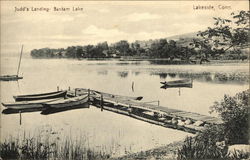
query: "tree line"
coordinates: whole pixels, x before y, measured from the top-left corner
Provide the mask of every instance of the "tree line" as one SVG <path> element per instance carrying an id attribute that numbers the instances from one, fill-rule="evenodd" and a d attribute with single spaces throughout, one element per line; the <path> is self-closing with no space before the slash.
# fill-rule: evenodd
<path id="1" fill-rule="evenodd" d="M 246 50 L 244 54 L 244 48 L 248 48 L 249 44 L 248 40 L 249 34 L 249 11 L 241 11 L 232 13 L 230 19 L 217 18 L 213 17 L 215 22 L 213 27 L 208 27 L 208 29 L 204 31 L 199 31 L 196 36 L 189 38 L 181 38 L 178 40 L 169 40 L 165 38 L 145 41 L 137 41 L 130 43 L 126 40 L 122 40 L 113 44 L 109 44 L 106 42 L 102 42 L 95 45 L 75 46 L 71 46 L 66 48 L 52 49 L 49 48 L 35 49 L 31 51 L 31 56 L 37 58 L 51 58 L 55 57 L 72 58 L 113 58 L 126 57 L 149 58 L 167 58 L 171 60 L 177 59 L 189 61 L 196 59 L 247 59 Z"/>
<path id="2" fill-rule="evenodd" d="M 177 42 L 173 40 L 167 41 L 167 39 L 160 39 L 158 40 L 154 40 L 152 44 L 147 44 L 142 46 L 139 41 L 134 42 L 130 43 L 126 40 L 122 40 L 116 43 L 110 45 L 106 42 L 99 43 L 96 45 L 74 46 L 67 47 L 66 49 L 62 48 L 56 49 L 45 48 L 39 49 L 35 49 L 31 51 L 31 57 L 46 57 L 50 58 L 54 57 L 77 58 L 110 58 L 132 56 L 140 57 L 161 58 L 188 58 L 188 55 L 195 54 L 194 49 L 188 47 L 184 47 L 175 43 Z"/>

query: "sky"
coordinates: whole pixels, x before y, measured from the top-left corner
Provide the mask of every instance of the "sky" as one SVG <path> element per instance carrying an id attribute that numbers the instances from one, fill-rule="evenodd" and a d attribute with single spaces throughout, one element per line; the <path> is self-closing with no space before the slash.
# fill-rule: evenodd
<path id="1" fill-rule="evenodd" d="M 33 49 L 46 48 L 44 47 L 55 48 L 66 48 L 70 46 L 93 44 L 100 42 L 106 41 L 110 44 L 122 40 L 127 40 L 130 42 L 137 40 L 144 40 L 164 38 L 171 36 L 204 30 L 209 26 L 213 25 L 213 17 L 228 17 L 231 12 L 241 10 L 248 10 L 249 1 L 158 1 L 86 1 L 1 1 L 1 54 L 15 54 L 19 52 L 23 43 L 24 51 L 29 52 Z M 199 10 L 194 9 L 195 6 L 210 6 L 214 6 L 215 9 Z M 62 8 L 70 8 L 70 11 L 54 11 L 53 7 Z M 29 8 L 29 11 L 15 11 L 15 8 L 20 8 L 22 7 Z M 41 11 L 30 11 L 35 8 L 50 8 L 48 12 L 42 9 Z M 224 9 L 219 9 L 217 5 L 226 6 L 231 6 Z M 81 11 L 73 11 L 72 7 L 84 9 Z"/>

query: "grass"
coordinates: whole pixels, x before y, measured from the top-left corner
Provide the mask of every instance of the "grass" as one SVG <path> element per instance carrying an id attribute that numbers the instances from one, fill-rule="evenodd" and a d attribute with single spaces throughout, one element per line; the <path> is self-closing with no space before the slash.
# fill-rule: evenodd
<path id="1" fill-rule="evenodd" d="M 77 139 L 73 140 L 69 137 L 65 137 L 63 140 L 58 137 L 51 134 L 47 134 L 46 136 L 39 134 L 34 137 L 27 137 L 25 133 L 21 139 L 20 136 L 15 137 L 11 136 L 7 139 L 0 143 L 0 157 L 5 160 L 12 159 L 23 159 L 27 160 L 36 159 L 34 160 L 45 159 L 72 160 L 97 160 L 102 159 L 104 160 L 110 158 L 110 156 L 105 149 L 100 150 L 102 151 L 97 151 L 90 149 L 87 143 L 85 143 L 86 137 L 80 137 Z"/>

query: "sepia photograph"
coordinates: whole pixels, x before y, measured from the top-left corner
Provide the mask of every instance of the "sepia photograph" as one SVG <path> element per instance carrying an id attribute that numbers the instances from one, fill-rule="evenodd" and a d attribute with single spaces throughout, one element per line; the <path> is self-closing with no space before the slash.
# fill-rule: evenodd
<path id="1" fill-rule="evenodd" d="M 223 1 L 194 1 L 190 0 L 174 1 L 169 0 L 163 1 L 93 1 L 70 1 L 0 0 L 0 17 L 0 110 L 0 160 L 188 160 L 250 160 L 249 119 L 250 115 L 249 96 L 249 82 L 250 20 L 249 1 L 245 0 Z"/>

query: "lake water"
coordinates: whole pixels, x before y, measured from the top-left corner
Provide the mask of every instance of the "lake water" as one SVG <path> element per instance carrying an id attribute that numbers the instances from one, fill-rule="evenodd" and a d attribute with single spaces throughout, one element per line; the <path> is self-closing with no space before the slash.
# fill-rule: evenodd
<path id="1" fill-rule="evenodd" d="M 233 95 L 248 88 L 248 77 L 249 67 L 247 63 L 234 64 L 196 65 L 162 65 L 145 61 L 130 61 L 108 60 L 96 61 L 61 59 L 41 59 L 23 58 L 20 73 L 25 78 L 17 82 L 1 82 L 1 102 L 13 101 L 12 95 L 56 91 L 58 85 L 60 89 L 77 88 L 88 88 L 115 94 L 131 96 L 143 96 L 143 102 L 159 100 L 162 106 L 209 115 L 209 108 L 214 102 L 222 99 L 225 94 Z M 39 132 L 41 128 L 45 128 L 55 132 L 60 136 L 68 136 L 75 137 L 82 135 L 87 138 L 86 142 L 90 148 L 97 150 L 105 148 L 114 156 L 124 155 L 122 154 L 141 151 L 164 145 L 184 138 L 190 134 L 180 131 L 161 127 L 137 120 L 129 117 L 106 111 L 101 112 L 100 110 L 92 106 L 88 109 L 81 109 L 68 111 L 50 115 L 41 115 L 40 112 L 22 113 L 22 126 L 19 125 L 19 114 L 15 114 L 7 115 L 1 114 L 1 141 L 10 135 L 18 134 L 24 130 L 32 135 L 35 132 Z M 175 80 L 185 78 L 193 78 L 193 88 L 181 88 L 179 93 L 179 88 L 161 89 L 161 81 Z M 17 66 L 18 57 L 1 57 L 1 74 L 15 74 Z M 132 91 L 132 83 L 134 83 L 134 88 Z M 4 110 L 3 105 L 0 110 Z"/>

